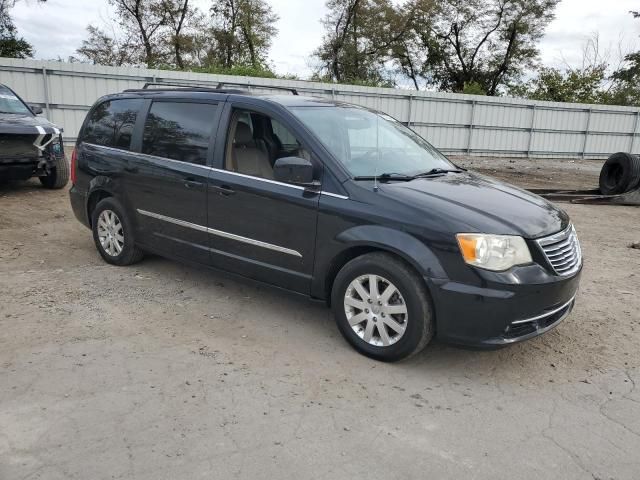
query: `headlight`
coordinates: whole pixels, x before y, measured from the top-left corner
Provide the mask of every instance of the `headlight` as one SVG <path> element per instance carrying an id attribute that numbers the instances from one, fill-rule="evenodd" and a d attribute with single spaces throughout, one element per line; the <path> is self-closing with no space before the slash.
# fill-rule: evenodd
<path id="1" fill-rule="evenodd" d="M 515 236 L 480 234 L 457 234 L 456 236 L 461 253 L 466 263 L 489 270 L 496 271 L 504 271 L 516 265 L 531 263 L 532 261 L 531 255 L 527 245 L 523 238 L 519 236 Z"/>

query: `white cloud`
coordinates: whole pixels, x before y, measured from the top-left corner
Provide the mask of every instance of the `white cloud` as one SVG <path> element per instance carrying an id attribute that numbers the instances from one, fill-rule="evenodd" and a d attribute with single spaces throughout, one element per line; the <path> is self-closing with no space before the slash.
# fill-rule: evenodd
<path id="1" fill-rule="evenodd" d="M 639 47 L 640 20 L 634 20 L 628 11 L 640 9 L 637 0 L 613 0 L 608 2 L 600 0 L 562 0 L 558 6 L 556 12 L 556 19 L 550 24 L 540 45 L 541 49 L 541 58 L 544 64 L 561 67 L 567 63 L 572 66 L 579 66 L 582 61 L 582 48 L 588 38 L 598 32 L 602 54 L 606 53 L 610 63 L 615 64 L 619 61 L 619 47 L 626 53 Z"/>
<path id="2" fill-rule="evenodd" d="M 618 46 L 621 41 L 626 50 L 639 46 L 640 20 L 634 20 L 628 12 L 632 9 L 638 9 L 637 0 L 615 0 L 608 2 L 597 0 L 563 0 L 558 7 L 555 18 L 541 42 L 541 56 L 544 63 L 556 66 L 563 66 L 565 61 L 574 65 L 580 64 L 582 56 L 582 46 L 589 35 L 599 31 L 601 44 L 604 50 L 609 50 L 612 63 L 616 63 Z M 74 53 L 86 36 L 86 26 L 91 23 L 109 27 L 112 9 L 105 0 L 48 0 L 44 5 L 31 0 L 21 0 L 11 12 L 21 35 L 34 45 L 37 58 L 45 59 L 66 58 Z M 271 58 L 278 74 L 291 73 L 304 77 L 310 74 L 311 54 L 322 38 L 323 28 L 321 21 L 326 12 L 325 0 L 269 0 L 275 12 L 281 17 L 277 25 L 279 31 L 271 51 Z M 203 10 L 211 3 L 206 0 L 194 0 Z"/>

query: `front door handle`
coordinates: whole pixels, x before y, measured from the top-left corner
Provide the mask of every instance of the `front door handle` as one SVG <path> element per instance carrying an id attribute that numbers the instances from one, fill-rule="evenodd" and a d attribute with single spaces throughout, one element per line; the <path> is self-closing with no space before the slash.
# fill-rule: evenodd
<path id="1" fill-rule="evenodd" d="M 226 185 L 217 186 L 215 185 L 210 185 L 210 189 L 221 195 L 226 196 L 232 195 L 236 192 L 228 186 Z"/>

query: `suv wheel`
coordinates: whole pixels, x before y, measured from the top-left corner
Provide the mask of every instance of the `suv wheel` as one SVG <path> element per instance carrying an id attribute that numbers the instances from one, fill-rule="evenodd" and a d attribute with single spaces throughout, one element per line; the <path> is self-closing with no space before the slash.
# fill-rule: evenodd
<path id="1" fill-rule="evenodd" d="M 359 352 L 372 358 L 384 361 L 396 361 L 410 356 L 422 350 L 431 339 L 434 332 L 430 299 L 422 279 L 408 266 L 401 260 L 389 254 L 380 252 L 363 255 L 348 262 L 339 272 L 334 283 L 332 293 L 332 306 L 337 325 L 345 339 Z"/>
<path id="2" fill-rule="evenodd" d="M 119 202 L 112 198 L 105 198 L 98 203 L 92 214 L 92 227 L 94 242 L 99 252 L 105 261 L 111 264 L 122 266 L 136 263 L 142 259 L 143 253 L 135 244 L 131 224 Z"/>
<path id="3" fill-rule="evenodd" d="M 70 174 L 70 167 L 64 154 L 55 154 L 55 160 L 53 166 L 46 176 L 39 177 L 41 183 L 45 188 L 54 189 L 62 189 L 68 182 Z"/>

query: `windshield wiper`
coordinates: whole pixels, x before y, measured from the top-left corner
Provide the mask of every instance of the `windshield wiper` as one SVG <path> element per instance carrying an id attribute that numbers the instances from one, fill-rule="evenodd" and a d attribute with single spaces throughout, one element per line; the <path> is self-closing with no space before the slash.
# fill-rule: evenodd
<path id="1" fill-rule="evenodd" d="M 417 178 L 426 177 L 433 175 L 443 174 L 448 173 L 462 173 L 463 170 L 459 169 L 452 169 L 436 168 L 431 169 L 431 170 L 419 173 L 413 176 L 413 178 Z"/>
<path id="2" fill-rule="evenodd" d="M 388 173 L 383 173 L 376 176 L 358 176 L 354 177 L 354 180 L 373 180 L 377 178 L 377 180 L 382 181 L 396 180 L 401 181 L 409 181 L 414 179 L 414 176 L 402 174 L 394 172 L 386 172 Z"/>
<path id="3" fill-rule="evenodd" d="M 358 176 L 354 177 L 354 180 L 376 180 L 384 182 L 392 180 L 397 181 L 410 181 L 419 178 L 427 177 L 435 175 L 450 173 L 462 173 L 463 170 L 459 169 L 453 169 L 433 168 L 433 169 L 413 175 L 409 175 L 393 172 L 382 173 L 376 176 L 368 175 L 370 176 Z"/>

